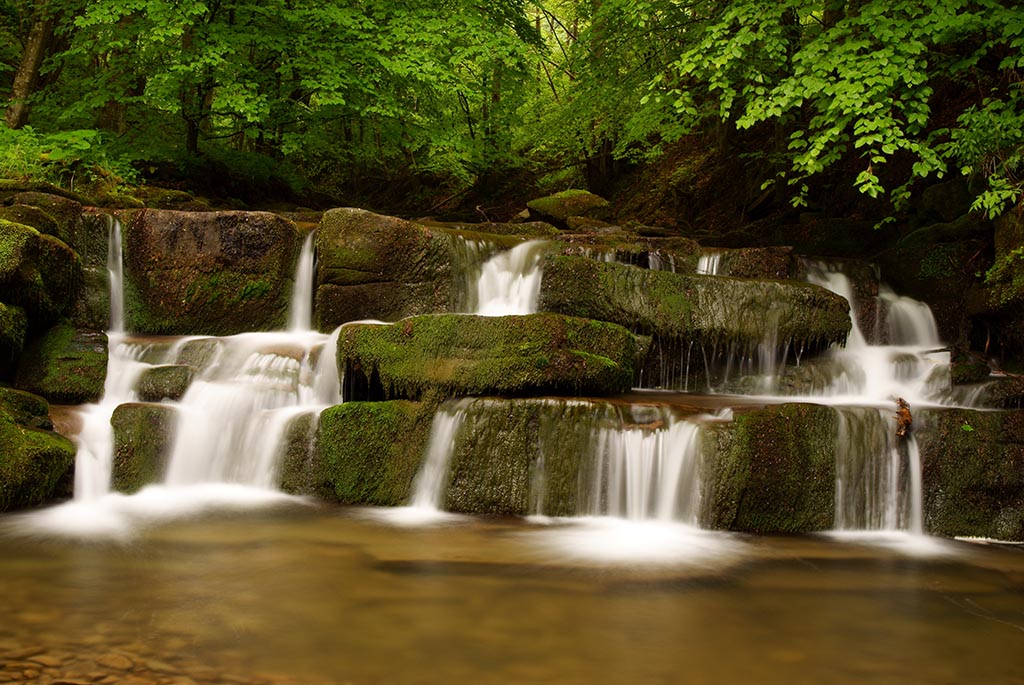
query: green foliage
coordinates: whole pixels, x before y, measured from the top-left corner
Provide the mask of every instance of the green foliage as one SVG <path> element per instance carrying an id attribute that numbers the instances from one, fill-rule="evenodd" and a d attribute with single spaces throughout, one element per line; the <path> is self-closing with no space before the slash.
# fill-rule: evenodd
<path id="1" fill-rule="evenodd" d="M 94 188 L 99 187 L 108 192 L 123 183 L 137 181 L 138 175 L 126 158 L 114 156 L 104 141 L 104 134 L 94 129 L 67 130 L 43 134 L 30 127 L 15 130 L 0 126 L 0 177 L 42 180 L 73 188 L 79 184 Z"/>

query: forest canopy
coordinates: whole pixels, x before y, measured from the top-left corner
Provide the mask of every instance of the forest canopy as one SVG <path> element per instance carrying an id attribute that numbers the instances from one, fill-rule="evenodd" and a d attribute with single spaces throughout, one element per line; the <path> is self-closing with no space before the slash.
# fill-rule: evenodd
<path id="1" fill-rule="evenodd" d="M 821 183 L 842 184 L 878 201 L 881 215 L 901 211 L 920 182 L 963 175 L 975 193 L 975 210 L 993 216 L 1021 202 L 1024 185 L 1024 14 L 1014 0 L 804 0 L 707 2 L 680 0 L 489 1 L 315 2 L 308 0 L 0 0 L 0 90 L 6 98 L 5 126 L 0 127 L 0 176 L 28 176 L 105 188 L 151 180 L 221 183 L 230 178 L 268 194 L 325 201 L 433 203 L 462 195 L 496 193 L 509 184 L 543 190 L 584 183 L 606 192 L 624 169 L 652 163 L 681 141 L 697 137 L 725 153 L 753 160 L 763 189 L 792 207 L 812 202 Z"/>

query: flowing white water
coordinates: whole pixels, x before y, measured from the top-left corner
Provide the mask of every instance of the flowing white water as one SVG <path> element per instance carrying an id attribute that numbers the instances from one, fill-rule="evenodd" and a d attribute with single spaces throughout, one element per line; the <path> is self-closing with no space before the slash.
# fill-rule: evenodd
<path id="1" fill-rule="evenodd" d="M 722 259 L 724 252 L 720 251 L 706 251 L 701 254 L 699 258 L 696 273 L 702 275 L 718 275 L 722 265 Z"/>
<path id="2" fill-rule="evenodd" d="M 476 286 L 475 313 L 484 316 L 496 316 L 530 314 L 536 311 L 542 276 L 542 259 L 547 246 L 547 241 L 527 241 L 508 251 L 499 253 L 483 264 Z"/>
<path id="3" fill-rule="evenodd" d="M 297 263 L 291 300 L 288 330 L 292 332 L 308 331 L 312 329 L 312 314 L 315 258 L 314 251 L 314 232 L 310 232 L 304 240 Z"/>
<path id="4" fill-rule="evenodd" d="M 700 491 L 698 467 L 700 451 L 698 424 L 677 420 L 667 412 L 661 412 L 658 419 L 649 424 L 616 428 L 600 427 L 594 437 L 594 464 L 585 513 L 594 516 L 608 515 L 636 521 L 645 520 L 672 521 L 696 526 L 698 522 Z"/>

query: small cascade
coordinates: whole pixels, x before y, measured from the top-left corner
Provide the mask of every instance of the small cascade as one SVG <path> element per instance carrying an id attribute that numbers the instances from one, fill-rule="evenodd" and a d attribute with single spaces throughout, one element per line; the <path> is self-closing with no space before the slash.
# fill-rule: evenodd
<path id="1" fill-rule="evenodd" d="M 675 274 L 676 270 L 676 265 L 674 256 L 670 253 L 663 254 L 657 250 L 651 250 L 648 254 L 648 268 L 652 270 L 669 271 Z"/>
<path id="2" fill-rule="evenodd" d="M 442 509 L 448 475 L 449 466 L 457 435 L 465 417 L 464 407 L 457 407 L 439 410 L 433 421 L 423 464 L 413 484 L 413 493 L 409 504 L 413 508 L 436 512 Z"/>
<path id="3" fill-rule="evenodd" d="M 475 290 L 474 313 L 485 316 L 498 316 L 528 314 L 536 311 L 542 275 L 542 258 L 548 245 L 546 241 L 527 241 L 508 251 L 499 253 L 483 264 Z"/>
<path id="4" fill-rule="evenodd" d="M 841 531 L 906 531 L 920 536 L 923 532 L 921 466 L 917 442 L 910 433 L 905 439 L 896 439 L 894 417 L 885 410 L 866 407 L 860 408 L 845 407 L 837 409 L 838 427 L 836 441 L 835 529 Z"/>
<path id="5" fill-rule="evenodd" d="M 125 331 L 124 309 L 123 267 L 121 225 L 118 219 L 112 215 L 108 215 L 108 253 L 107 266 L 110 295 L 110 332 L 121 333 Z"/>
<path id="6" fill-rule="evenodd" d="M 592 472 L 589 486 L 583 498 L 585 503 L 583 513 L 594 516 L 613 516 L 633 521 L 650 520 L 685 523 L 694 526 L 698 525 L 699 503 L 699 426 L 695 423 L 677 420 L 666 411 L 659 411 L 650 423 L 627 425 L 620 428 L 601 427 L 595 431 Z"/>
<path id="7" fill-rule="evenodd" d="M 722 265 L 722 260 L 724 252 L 720 250 L 709 250 L 702 253 L 699 258 L 696 273 L 700 275 L 719 275 Z"/>
<path id="8" fill-rule="evenodd" d="M 312 329 L 312 314 L 315 258 L 314 251 L 314 232 L 310 232 L 303 242 L 297 264 L 290 307 L 288 330 L 292 332 L 308 331 Z"/>

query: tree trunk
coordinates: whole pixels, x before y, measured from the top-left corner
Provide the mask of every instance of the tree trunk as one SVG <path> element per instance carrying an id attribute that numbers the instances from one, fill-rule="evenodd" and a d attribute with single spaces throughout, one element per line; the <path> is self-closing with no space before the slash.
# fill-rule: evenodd
<path id="1" fill-rule="evenodd" d="M 36 5 L 32 24 L 12 86 L 10 101 L 5 114 L 5 120 L 8 127 L 15 129 L 23 127 L 28 122 L 29 108 L 29 98 L 35 93 L 39 80 L 40 69 L 52 41 L 55 21 L 46 2 Z"/>

